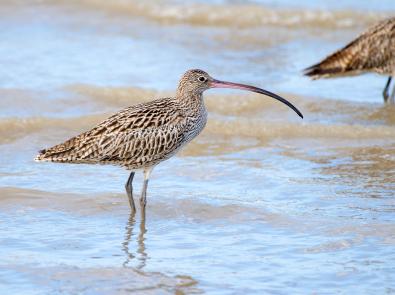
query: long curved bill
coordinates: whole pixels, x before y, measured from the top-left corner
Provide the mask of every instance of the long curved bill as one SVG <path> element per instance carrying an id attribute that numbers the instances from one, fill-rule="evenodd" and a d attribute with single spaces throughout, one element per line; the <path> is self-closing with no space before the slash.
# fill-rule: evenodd
<path id="1" fill-rule="evenodd" d="M 303 116 L 301 112 L 291 103 L 287 100 L 283 98 L 278 95 L 263 89 L 256 87 L 253 86 L 236 83 L 217 80 L 216 79 L 212 79 L 211 81 L 210 79 L 210 88 L 231 88 L 236 89 L 245 90 L 265 95 L 273 98 L 283 103 L 289 107 L 293 110 L 302 118 L 303 118 Z"/>

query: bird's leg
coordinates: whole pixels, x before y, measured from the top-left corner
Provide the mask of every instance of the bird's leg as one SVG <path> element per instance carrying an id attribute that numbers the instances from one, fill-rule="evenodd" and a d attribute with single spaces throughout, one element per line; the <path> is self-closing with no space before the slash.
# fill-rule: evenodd
<path id="1" fill-rule="evenodd" d="M 144 171 L 144 182 L 142 192 L 140 199 L 141 210 L 142 214 L 142 219 L 145 219 L 145 212 L 146 200 L 146 196 L 148 184 L 150 174 L 152 170 L 152 166 L 151 168 L 146 168 Z"/>
<path id="2" fill-rule="evenodd" d="M 395 84 L 393 87 L 392 93 L 389 100 L 389 103 L 393 105 L 395 104 Z"/>
<path id="3" fill-rule="evenodd" d="M 389 96 L 389 88 L 392 78 L 390 75 L 385 86 L 384 91 L 383 89 L 383 94 L 384 102 L 387 103 Z M 393 95 L 390 96 L 393 97 Z"/>
<path id="4" fill-rule="evenodd" d="M 131 214 L 134 214 L 136 210 L 133 198 L 133 189 L 132 185 L 133 179 L 135 172 L 131 172 L 129 177 L 125 185 L 125 188 L 128 196 L 129 202 L 131 209 Z"/>

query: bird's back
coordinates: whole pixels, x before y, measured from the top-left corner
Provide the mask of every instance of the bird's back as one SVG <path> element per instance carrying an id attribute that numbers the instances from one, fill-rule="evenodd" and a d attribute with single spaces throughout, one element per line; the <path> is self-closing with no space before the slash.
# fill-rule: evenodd
<path id="1" fill-rule="evenodd" d="M 175 98 L 165 98 L 129 107 L 113 115 L 90 130 L 52 147 L 41 151 L 36 158 L 37 161 L 46 161 L 70 163 L 93 163 L 122 165 L 130 169 L 137 169 L 154 165 L 168 158 L 187 142 L 191 139 L 191 128 L 196 118 L 187 114 Z"/>
<path id="2" fill-rule="evenodd" d="M 312 77 L 313 79 L 347 75 L 353 75 L 365 72 L 376 72 L 381 74 L 392 75 L 395 73 L 395 17 L 383 21 L 372 27 L 358 37 L 347 45 L 326 58 L 321 62 L 310 67 L 305 70 L 305 75 Z"/>

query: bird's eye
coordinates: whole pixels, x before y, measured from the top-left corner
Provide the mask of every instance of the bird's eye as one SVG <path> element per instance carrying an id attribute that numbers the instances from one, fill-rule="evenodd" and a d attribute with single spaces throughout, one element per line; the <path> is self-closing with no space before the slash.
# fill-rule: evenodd
<path id="1" fill-rule="evenodd" d="M 205 82 L 207 80 L 206 77 L 202 76 L 201 76 L 197 79 L 201 82 Z"/>

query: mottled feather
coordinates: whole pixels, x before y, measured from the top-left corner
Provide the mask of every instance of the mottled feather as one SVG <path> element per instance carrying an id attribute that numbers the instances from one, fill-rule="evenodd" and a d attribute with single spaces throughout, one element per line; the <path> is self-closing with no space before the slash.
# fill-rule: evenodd
<path id="1" fill-rule="evenodd" d="M 367 30 L 343 48 L 332 54 L 319 63 L 305 69 L 304 74 L 313 78 L 313 79 L 326 78 L 337 76 L 354 75 L 366 72 L 373 72 L 392 76 L 395 72 L 395 17 L 380 22 Z"/>
<path id="2" fill-rule="evenodd" d="M 120 165 L 132 170 L 153 166 L 175 154 L 180 148 L 200 133 L 207 121 L 207 115 L 201 95 L 196 95 L 184 100 L 179 97 L 171 98 L 163 98 L 125 108 L 102 122 L 92 129 L 48 149 L 42 150 L 36 158 L 37 161 L 45 161 L 69 163 L 88 163 L 113 164 Z"/>

